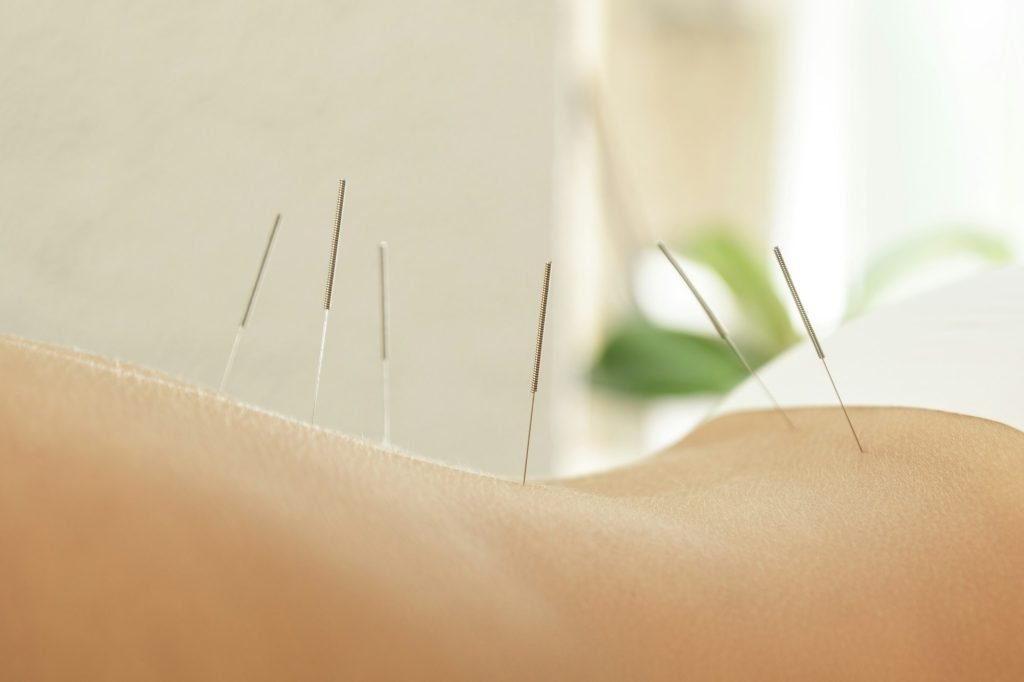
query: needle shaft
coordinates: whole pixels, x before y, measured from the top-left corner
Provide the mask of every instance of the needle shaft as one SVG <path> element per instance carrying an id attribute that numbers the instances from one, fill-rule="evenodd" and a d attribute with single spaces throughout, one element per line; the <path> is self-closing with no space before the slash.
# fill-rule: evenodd
<path id="1" fill-rule="evenodd" d="M 526 446 L 521 486 L 525 484 L 527 476 L 528 464 L 532 434 L 536 400 L 536 394 L 535 392 L 531 394 L 531 399 Z"/>
<path id="2" fill-rule="evenodd" d="M 324 360 L 328 328 L 329 310 L 325 309 L 323 314 L 322 331 L 315 382 L 313 403 L 311 419 L 311 423 L 315 424 L 317 415 L 321 378 Z"/>
<path id="3" fill-rule="evenodd" d="M 336 269 L 340 237 L 340 233 L 343 211 L 346 182 L 343 178 L 339 183 L 335 217 L 333 225 L 327 278 L 324 297 L 324 310 L 322 328 L 322 332 L 314 391 L 311 422 L 316 424 L 317 411 L 328 329 L 329 314 L 333 299 L 334 281 Z"/>
<path id="4" fill-rule="evenodd" d="M 380 287 L 380 314 L 381 326 L 380 330 L 381 344 L 383 416 L 383 444 L 389 447 L 391 440 L 390 369 L 390 296 L 389 271 L 389 248 L 386 240 L 379 243 Z"/>
<path id="5" fill-rule="evenodd" d="M 522 479 L 521 485 L 525 485 L 527 474 L 532 434 L 534 412 L 539 381 L 549 292 L 550 284 L 551 262 L 546 262 L 543 279 L 537 337 L 531 387 L 531 403 Z"/>
<path id="6" fill-rule="evenodd" d="M 848 424 L 850 430 L 857 444 L 859 450 L 863 453 L 864 449 L 842 398 L 839 392 L 826 361 L 822 357 L 822 362 L 840 406 Z"/>
<path id="7" fill-rule="evenodd" d="M 220 384 L 220 391 L 224 392 L 233 367 L 243 334 L 248 321 L 263 280 L 265 270 L 269 261 L 281 219 L 281 214 L 277 214 L 267 241 L 259 269 L 248 299 L 244 314 L 238 327 Z"/>
<path id="8" fill-rule="evenodd" d="M 796 428 L 787 413 L 781 406 L 760 376 L 747 360 L 734 341 L 726 328 L 717 317 L 709 305 L 700 293 L 678 261 L 663 243 L 659 242 L 657 246 L 677 272 L 703 310 L 718 334 L 740 361 L 748 373 L 758 384 L 778 413 L 791 428 Z"/>
<path id="9" fill-rule="evenodd" d="M 237 329 L 233 344 L 227 360 L 226 366 L 221 379 L 219 390 L 223 393 L 225 390 L 231 373 L 244 331 L 244 327 L 240 325 Z"/>
<path id="10" fill-rule="evenodd" d="M 813 346 L 827 374 L 844 416 L 860 452 L 865 452 L 864 448 L 858 435 L 826 361 L 825 354 L 803 305 L 780 249 L 776 246 L 774 250 L 775 256 Z"/>

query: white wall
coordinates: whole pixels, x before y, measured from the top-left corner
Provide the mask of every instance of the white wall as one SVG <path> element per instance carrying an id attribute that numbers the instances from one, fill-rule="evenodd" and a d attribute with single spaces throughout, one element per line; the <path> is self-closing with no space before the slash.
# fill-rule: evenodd
<path id="1" fill-rule="evenodd" d="M 237 363 L 232 393 L 248 401 L 303 419 L 309 415 L 335 186 L 339 175 L 349 180 L 335 303 L 320 409 L 325 426 L 379 438 L 380 410 L 376 294 L 376 243 L 387 238 L 392 248 L 394 441 L 421 454 L 513 476 L 520 469 L 541 270 L 551 253 L 555 7 L 549 2 L 267 2 L 140 3 L 109 0 L 91 3 L 7 0 L 0 16 L 0 331 L 76 346 L 153 366 L 214 386 L 220 376 L 274 213 L 284 213 L 278 248 Z M 544 473 L 551 454 L 543 399 L 533 470 Z"/>

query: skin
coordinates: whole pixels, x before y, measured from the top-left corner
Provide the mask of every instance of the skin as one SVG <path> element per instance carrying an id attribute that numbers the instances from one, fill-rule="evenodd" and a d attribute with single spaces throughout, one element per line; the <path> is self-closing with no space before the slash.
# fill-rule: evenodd
<path id="1" fill-rule="evenodd" d="M 710 422 L 672 448 L 635 466 L 592 477 L 524 486 L 417 460 L 246 407 L 162 375 L 65 350 L 0 337 L 0 662 L 8 679 L 583 679 L 1021 679 L 1024 667 L 1024 435 L 1003 425 L 956 415 L 907 409 L 856 409 L 851 412 L 869 452 L 859 454 L 837 409 L 795 410 L 796 431 L 771 412 L 733 415 Z"/>

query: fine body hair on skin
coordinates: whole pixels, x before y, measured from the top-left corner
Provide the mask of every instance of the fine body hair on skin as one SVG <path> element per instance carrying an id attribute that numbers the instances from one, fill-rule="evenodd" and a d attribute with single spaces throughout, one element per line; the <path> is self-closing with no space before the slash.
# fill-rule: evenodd
<path id="1" fill-rule="evenodd" d="M 869 453 L 859 454 L 836 408 L 793 410 L 794 430 L 771 412 L 743 413 L 712 420 L 672 448 L 633 466 L 589 477 L 522 485 L 425 462 L 247 407 L 160 374 L 77 352 L 0 338 L 0 659 L 8 679 L 620 679 L 1018 679 L 1024 676 L 1024 582 L 1024 434 L 1000 424 L 952 414 L 910 409 L 852 409 L 858 425 L 872 439 Z"/>

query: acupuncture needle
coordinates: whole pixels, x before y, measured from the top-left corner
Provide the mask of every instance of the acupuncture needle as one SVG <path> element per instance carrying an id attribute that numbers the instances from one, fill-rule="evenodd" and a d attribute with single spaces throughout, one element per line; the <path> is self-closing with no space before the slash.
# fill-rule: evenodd
<path id="1" fill-rule="evenodd" d="M 551 262 L 545 264 L 541 294 L 541 300 L 534 362 L 531 386 L 531 401 L 522 480 L 521 485 L 525 485 L 527 474 L 536 399 L 539 382 L 547 309 L 550 282 Z"/>
<path id="2" fill-rule="evenodd" d="M 388 447 L 391 441 L 390 388 L 390 298 L 389 269 L 389 249 L 387 241 L 380 241 L 379 246 L 380 302 L 380 327 L 383 413 L 383 446 Z"/>
<path id="3" fill-rule="evenodd" d="M 317 409 L 327 336 L 329 315 L 332 306 L 334 282 L 338 252 L 346 183 L 345 179 L 341 179 L 339 185 L 335 217 L 332 234 L 329 259 L 329 264 L 324 297 L 324 309 L 322 323 L 322 332 L 315 383 L 311 423 L 316 424 Z"/>
<path id="4" fill-rule="evenodd" d="M 791 428 L 795 428 L 795 426 L 787 413 L 781 406 L 755 369 L 749 363 L 732 338 L 726 327 L 717 317 L 703 297 L 699 292 L 678 261 L 671 253 L 663 242 L 658 242 L 657 246 L 677 272 L 701 307 L 718 334 L 743 365 L 748 373 L 759 385 L 779 414 Z"/>
<path id="5" fill-rule="evenodd" d="M 238 327 L 222 378 L 219 391 L 224 392 L 233 367 L 243 334 L 251 313 L 263 279 L 264 273 L 272 252 L 281 218 L 281 214 L 277 214 L 272 227 L 258 272 L 252 288 L 244 314 Z"/>
<path id="6" fill-rule="evenodd" d="M 860 452 L 865 452 L 855 428 L 826 361 L 825 354 L 802 303 L 780 249 L 777 245 L 774 249 L 774 253 L 793 299 L 807 332 L 816 352 L 824 367 L 837 399 Z"/>

